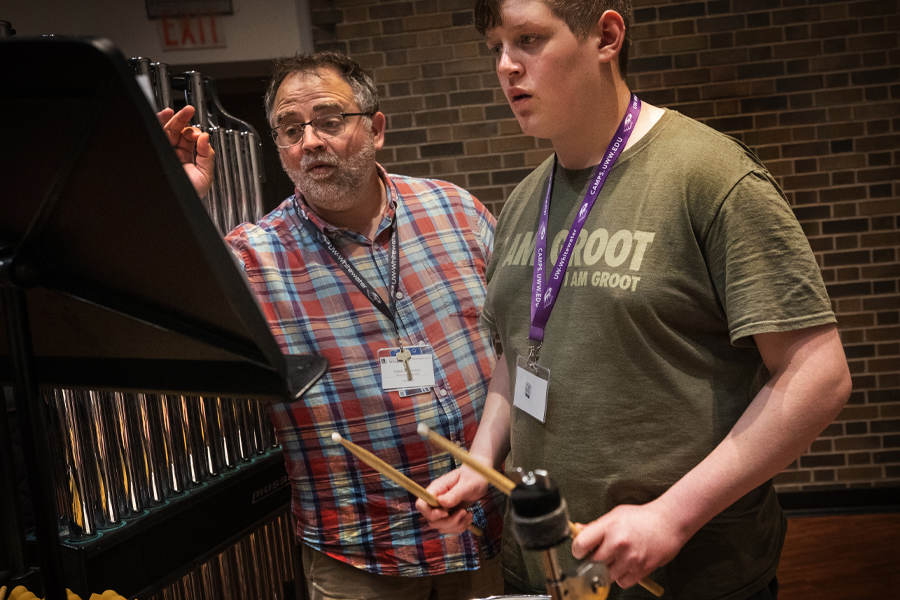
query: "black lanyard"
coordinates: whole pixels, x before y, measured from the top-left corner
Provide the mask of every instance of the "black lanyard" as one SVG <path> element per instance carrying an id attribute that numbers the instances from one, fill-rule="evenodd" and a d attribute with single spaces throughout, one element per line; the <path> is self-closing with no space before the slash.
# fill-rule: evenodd
<path id="1" fill-rule="evenodd" d="M 399 336 L 399 329 L 396 318 L 396 295 L 399 288 L 399 236 L 396 231 L 396 227 L 392 222 L 391 229 L 389 260 L 389 284 L 388 288 L 390 305 L 388 305 L 377 292 L 339 250 L 328 236 L 312 222 L 306 212 L 301 209 L 295 197 L 294 202 L 294 207 L 300 217 L 300 222 L 304 227 L 331 255 L 335 261 L 348 276 L 351 280 L 366 296 L 372 304 L 392 322 Z M 397 217 L 395 213 L 395 221 Z"/>

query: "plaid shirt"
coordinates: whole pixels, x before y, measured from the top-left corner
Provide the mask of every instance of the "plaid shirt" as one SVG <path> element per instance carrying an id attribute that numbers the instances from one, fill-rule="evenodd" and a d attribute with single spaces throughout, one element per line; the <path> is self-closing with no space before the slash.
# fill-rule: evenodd
<path id="1" fill-rule="evenodd" d="M 471 445 L 480 419 L 495 358 L 489 333 L 478 324 L 485 293 L 485 268 L 491 253 L 495 220 L 475 198 L 450 183 L 389 175 L 379 166 L 379 176 L 388 183 L 389 202 L 374 242 L 355 232 L 330 226 L 309 211 L 299 192 L 255 225 L 243 224 L 226 237 L 241 261 L 277 342 L 285 354 L 320 353 L 330 360 L 330 370 L 299 402 L 270 405 L 270 414 L 285 454 L 293 491 L 292 509 L 300 541 L 346 563 L 384 575 L 421 576 L 473 569 L 478 567 L 478 540 L 469 532 L 456 536 L 442 536 L 422 519 L 414 506 L 416 498 L 357 459 L 329 437 L 333 431 L 367 449 L 423 486 L 458 466 L 452 457 L 435 449 L 415 431 L 419 422 L 467 448 Z M 394 325 L 365 296 L 318 241 L 300 224 L 297 205 L 330 237 L 341 252 L 388 303 L 389 242 L 393 223 L 399 236 L 401 298 L 396 301 L 396 319 L 404 345 L 428 344 L 434 349 L 435 385 L 430 393 L 405 398 L 382 389 L 377 351 L 398 345 Z M 480 541 L 487 557 L 499 552 L 503 500 L 494 487 L 473 509 L 476 524 L 485 531 Z"/>

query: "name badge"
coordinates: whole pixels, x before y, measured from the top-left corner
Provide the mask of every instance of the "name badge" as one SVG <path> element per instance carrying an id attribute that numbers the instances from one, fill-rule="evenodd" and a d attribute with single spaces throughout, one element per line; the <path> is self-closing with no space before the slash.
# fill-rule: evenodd
<path id="1" fill-rule="evenodd" d="M 418 394 L 431 389 L 435 384 L 435 375 L 433 359 L 433 349 L 429 346 L 408 346 L 401 348 L 385 348 L 378 351 L 378 357 L 380 365 L 382 388 L 386 391 L 400 390 L 405 391 L 415 390 Z"/>
<path id="2" fill-rule="evenodd" d="M 548 394 L 548 387 L 550 374 L 549 370 L 535 363 L 529 363 L 529 359 L 518 355 L 513 405 L 527 413 L 541 422 L 545 422 Z"/>

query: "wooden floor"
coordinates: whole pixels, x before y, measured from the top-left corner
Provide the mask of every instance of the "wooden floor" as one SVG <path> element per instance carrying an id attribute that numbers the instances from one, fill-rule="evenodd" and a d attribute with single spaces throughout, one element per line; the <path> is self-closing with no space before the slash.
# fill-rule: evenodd
<path id="1" fill-rule="evenodd" d="M 790 517 L 786 542 L 778 572 L 780 600 L 900 600 L 900 512 L 890 513 L 830 516 Z"/>

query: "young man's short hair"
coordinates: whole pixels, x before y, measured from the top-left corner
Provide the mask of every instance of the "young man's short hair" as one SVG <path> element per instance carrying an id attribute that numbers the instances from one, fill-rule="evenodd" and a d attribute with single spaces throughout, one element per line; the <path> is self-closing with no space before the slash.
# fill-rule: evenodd
<path id="1" fill-rule="evenodd" d="M 330 69 L 341 75 L 351 88 L 357 103 L 361 112 L 375 112 L 379 110 L 376 88 L 372 79 L 362 68 L 359 64 L 344 54 L 336 51 L 324 51 L 311 54 L 299 52 L 293 56 L 276 60 L 264 99 L 266 115 L 270 123 L 276 95 L 281 84 L 288 76 L 294 73 L 316 73 L 324 69 Z"/>
<path id="2" fill-rule="evenodd" d="M 630 26 L 633 19 L 633 6 L 631 0 L 536 0 L 543 2 L 551 10 L 552 14 L 564 22 L 579 40 L 584 40 L 593 26 L 597 23 L 604 12 L 610 10 L 617 12 L 622 18 L 625 24 L 625 37 L 619 55 L 619 69 L 623 80 L 627 74 L 628 51 L 630 44 Z M 476 29 L 483 35 L 489 30 L 502 24 L 502 6 L 505 0 L 476 0 L 474 21 Z"/>

